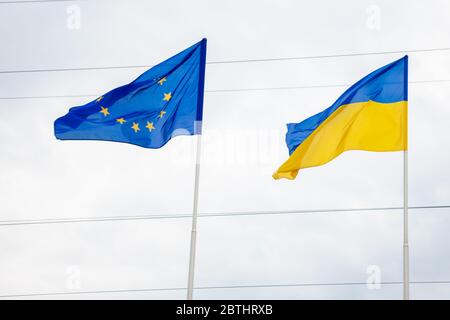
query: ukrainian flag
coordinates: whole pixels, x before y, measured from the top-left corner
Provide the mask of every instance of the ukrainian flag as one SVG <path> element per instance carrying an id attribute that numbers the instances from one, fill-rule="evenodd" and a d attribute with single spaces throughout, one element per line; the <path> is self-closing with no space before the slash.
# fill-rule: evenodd
<path id="1" fill-rule="evenodd" d="M 333 105 L 321 112 L 299 123 L 292 123 L 287 125 L 286 143 L 289 149 L 290 157 L 273 175 L 274 179 L 286 178 L 294 180 L 300 169 L 323 165 L 347 150 L 360 150 L 382 152 L 407 150 L 407 109 L 408 57 L 406 56 L 371 73 L 360 80 L 342 94 Z"/>

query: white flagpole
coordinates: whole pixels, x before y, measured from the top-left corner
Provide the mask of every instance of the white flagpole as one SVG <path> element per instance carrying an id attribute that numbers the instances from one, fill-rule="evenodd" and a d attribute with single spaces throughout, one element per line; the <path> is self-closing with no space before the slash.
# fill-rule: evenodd
<path id="1" fill-rule="evenodd" d="M 187 299 L 192 301 L 193 297 L 193 290 L 195 267 L 196 241 L 198 204 L 199 179 L 200 173 L 201 147 L 201 134 L 197 135 L 196 160 L 195 177 L 194 196 L 193 211 L 192 226 L 191 235 L 190 256 L 189 265 L 188 286 Z"/>
<path id="2" fill-rule="evenodd" d="M 403 300 L 409 300 L 409 249 L 408 226 L 408 162 L 408 152 L 407 147 L 404 151 L 404 164 L 403 162 L 404 170 L 403 174 L 404 176 L 404 216 L 403 225 L 404 229 L 403 254 Z M 405 95 L 407 99 L 408 93 L 408 56 L 406 56 L 405 67 L 404 82 L 405 80 Z M 408 146 L 408 112 L 409 107 L 407 104 L 405 129 L 406 131 L 406 146 Z"/>
<path id="3" fill-rule="evenodd" d="M 406 149 L 404 152 L 404 219 L 403 223 L 404 227 L 404 233 L 403 254 L 403 300 L 409 300 L 409 255 L 408 232 L 408 152 Z"/>
<path id="4" fill-rule="evenodd" d="M 206 54 L 207 40 L 205 37 L 201 42 L 200 64 L 199 73 L 198 101 L 196 121 L 194 127 L 195 134 L 197 135 L 196 160 L 195 165 L 195 180 L 194 191 L 193 212 L 192 221 L 191 238 L 190 251 L 189 266 L 188 281 L 187 300 L 193 300 L 193 290 L 195 270 L 196 244 L 197 225 L 198 207 L 199 182 L 200 172 L 201 150 L 201 143 L 203 110 L 204 90 L 204 84 L 206 60 Z"/>

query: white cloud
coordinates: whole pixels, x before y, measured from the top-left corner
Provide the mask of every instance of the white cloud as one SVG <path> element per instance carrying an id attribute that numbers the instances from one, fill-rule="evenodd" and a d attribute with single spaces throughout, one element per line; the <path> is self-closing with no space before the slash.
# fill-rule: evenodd
<path id="1" fill-rule="evenodd" d="M 7 5 L 9 10 L 0 11 L 0 35 L 5 44 L 0 52 L 0 70 L 155 64 L 207 35 L 209 61 L 445 47 L 450 23 L 445 15 L 450 4 L 443 1 L 378 1 L 310 2 L 288 1 L 172 1 L 158 2 L 136 1 L 132 6 L 122 1 L 80 2 L 81 25 L 79 31 L 66 28 L 66 4 Z M 70 106 L 84 104 L 89 98 L 0 100 L 0 192 L 2 200 L 0 220 L 152 214 L 190 213 L 192 204 L 194 170 L 192 137 L 177 137 L 160 150 L 148 150 L 129 145 L 97 142 L 62 142 L 53 138 L 53 120 L 65 113 Z M 229 93 L 208 93 L 205 98 L 203 162 L 199 203 L 201 212 L 250 211 L 398 206 L 402 205 L 402 158 L 400 153 L 348 152 L 325 166 L 301 171 L 296 181 L 272 181 L 271 174 L 287 156 L 284 140 L 285 123 L 298 121 L 329 106 L 344 88 L 311 89 Z M 351 213 L 200 218 L 196 286 L 283 283 L 365 282 L 367 265 L 380 265 L 383 281 L 401 281 L 402 212 Z M 190 225 L 190 219 L 160 220 L 0 227 L 0 294 L 65 291 L 68 266 L 80 265 L 82 290 L 177 287 L 186 287 Z M 448 83 L 410 85 L 410 205 L 449 204 L 448 104 Z M 400 57 L 396 54 L 359 57 L 207 66 L 207 89 L 247 88 L 331 84 L 351 84 L 372 70 Z M 131 69 L 0 75 L 0 96 L 98 94 L 130 81 L 145 69 Z M 450 280 L 445 248 L 450 244 L 446 229 L 449 225 L 448 210 L 411 212 L 411 280 Z M 364 286 L 289 288 L 198 290 L 197 298 L 386 298 L 401 299 L 401 285 L 382 286 L 381 290 L 369 290 Z M 450 79 L 448 52 L 410 54 L 411 80 Z M 449 285 L 415 285 L 410 288 L 412 298 L 450 298 Z M 182 291 L 75 296 L 89 298 L 185 298 Z M 379 5 L 382 20 L 378 31 L 366 27 L 368 5 Z"/>

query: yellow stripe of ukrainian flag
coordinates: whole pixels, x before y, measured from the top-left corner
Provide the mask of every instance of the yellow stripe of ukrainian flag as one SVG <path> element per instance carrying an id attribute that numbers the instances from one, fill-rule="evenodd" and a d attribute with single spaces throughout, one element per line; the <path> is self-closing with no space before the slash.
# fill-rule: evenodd
<path id="1" fill-rule="evenodd" d="M 300 169 L 322 165 L 332 160 L 345 151 L 354 150 L 376 151 L 378 152 L 407 150 L 407 101 L 403 101 L 391 103 L 382 103 L 371 101 L 342 105 L 335 111 L 302 142 L 283 165 L 273 174 L 273 178 L 278 179 L 282 178 L 295 179 Z"/>

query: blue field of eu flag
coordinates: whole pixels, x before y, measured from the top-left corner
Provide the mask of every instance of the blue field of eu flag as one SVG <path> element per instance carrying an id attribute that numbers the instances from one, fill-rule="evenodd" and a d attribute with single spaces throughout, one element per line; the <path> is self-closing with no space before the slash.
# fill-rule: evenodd
<path id="1" fill-rule="evenodd" d="M 147 71 L 130 83 L 115 89 L 82 106 L 74 107 L 69 110 L 68 114 L 56 120 L 54 126 L 56 138 L 63 140 L 99 140 L 121 142 L 133 144 L 148 148 L 159 148 L 166 144 L 172 137 L 179 135 L 188 135 L 201 134 L 201 127 L 203 104 L 206 50 L 206 38 L 199 42 Z"/>

